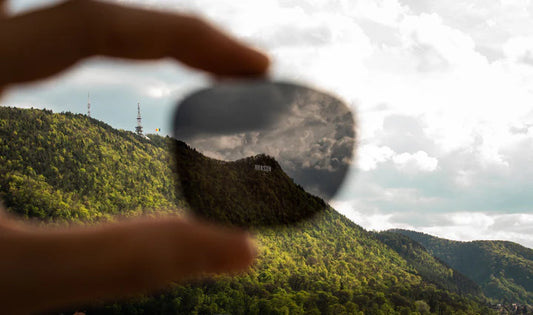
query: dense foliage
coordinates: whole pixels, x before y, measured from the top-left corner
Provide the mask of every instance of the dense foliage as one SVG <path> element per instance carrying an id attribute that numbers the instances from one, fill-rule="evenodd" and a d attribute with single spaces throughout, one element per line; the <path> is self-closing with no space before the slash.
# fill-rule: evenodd
<path id="1" fill-rule="evenodd" d="M 286 225 L 304 220 L 325 209 L 326 205 L 323 200 L 308 193 L 285 173 L 275 159 L 266 155 L 259 155 L 230 162 L 221 161 L 209 158 L 180 141 L 173 141 L 172 147 L 184 197 L 194 212 L 206 219 L 222 223 L 246 227 Z M 256 170 L 255 165 L 269 167 L 268 171 Z"/>
<path id="2" fill-rule="evenodd" d="M 420 243 L 433 255 L 459 271 L 479 284 L 486 296 L 500 302 L 519 302 L 533 305 L 533 250 L 512 242 L 500 241 L 477 241 L 465 242 L 446 240 L 422 233 L 404 230 L 393 230 L 394 232 L 403 234 Z"/>
<path id="3" fill-rule="evenodd" d="M 0 111 L 0 196 L 9 211 L 30 218 L 48 221 L 87 222 L 108 219 L 115 215 L 127 216 L 150 212 L 156 209 L 170 209 L 181 203 L 175 193 L 175 187 L 172 177 L 166 175 L 171 172 L 168 153 L 164 148 L 152 145 L 150 141 L 128 132 L 115 130 L 106 124 L 82 115 L 67 113 L 59 115 L 49 111 L 8 108 L 2 107 Z"/>
<path id="4" fill-rule="evenodd" d="M 375 237 L 333 210 L 329 208 L 311 220 L 291 228 L 261 230 L 257 236 L 260 249 L 260 257 L 256 265 L 247 273 L 237 277 L 208 278 L 173 286 L 164 292 L 123 301 L 100 303 L 77 308 L 88 313 L 129 314 L 406 314 L 490 314 L 490 310 L 477 302 L 439 287 L 427 281 L 402 257 Z M 176 194 L 167 144 L 170 140 L 155 136 L 149 141 L 126 131 L 117 131 L 102 123 L 82 115 L 54 114 L 48 111 L 0 108 L 1 153 L 0 158 L 0 193 L 10 211 L 26 217 L 52 222 L 95 222 L 102 219 L 111 219 L 117 215 L 134 215 L 162 208 L 182 208 L 182 197 Z"/>
<path id="5" fill-rule="evenodd" d="M 200 280 L 183 286 L 176 286 L 163 294 L 135 299 L 129 303 L 108 304 L 97 308 L 84 308 L 84 310 L 115 314 L 142 310 L 146 313 L 193 314 L 413 314 L 417 311 L 421 314 L 490 314 L 489 310 L 474 301 L 442 289 L 426 282 L 412 271 L 398 254 L 341 215 L 331 209 L 319 215 L 312 221 L 304 223 L 295 228 L 272 229 L 264 231 L 258 235 L 261 256 L 254 268 L 244 275 L 232 278 L 226 277 Z"/>
<path id="6" fill-rule="evenodd" d="M 470 296 L 474 298 L 483 298 L 481 288 L 473 281 L 437 258 L 433 257 L 423 246 L 404 235 L 387 231 L 376 233 L 375 236 L 384 243 L 393 249 L 403 258 L 408 262 L 414 272 L 420 274 L 426 280 L 436 285 L 441 288 L 464 295 Z"/>

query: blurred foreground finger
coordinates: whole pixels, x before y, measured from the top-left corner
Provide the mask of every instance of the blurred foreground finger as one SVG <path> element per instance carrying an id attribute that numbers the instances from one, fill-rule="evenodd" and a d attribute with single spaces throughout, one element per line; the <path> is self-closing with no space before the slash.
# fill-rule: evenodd
<path id="1" fill-rule="evenodd" d="M 176 241 L 178 248 L 175 252 L 175 257 L 177 276 L 178 278 L 185 274 L 236 272 L 247 269 L 252 263 L 257 253 L 255 244 L 247 232 L 220 227 L 205 223 L 190 221 L 188 222 L 179 222 L 181 228 L 177 230 Z"/>
<path id="2" fill-rule="evenodd" d="M 151 11 L 89 0 L 72 0 L 56 6 L 5 19 L 0 19 L 0 86 L 8 84 L 24 82 L 40 79 L 56 73 L 87 57 L 99 55 L 139 60 L 156 59 L 168 57 L 181 61 L 185 65 L 222 76 L 255 76 L 264 74 L 270 62 L 265 55 L 225 34 L 209 24 L 195 17 L 170 13 Z"/>
<path id="3" fill-rule="evenodd" d="M 9 313 L 24 313 L 90 302 L 96 299 L 111 299 L 160 288 L 174 281 L 181 281 L 203 274 L 244 271 L 250 266 L 256 254 L 254 245 L 246 233 L 183 220 L 179 218 L 144 219 L 90 228 L 76 228 L 69 230 L 35 230 L 31 228 L 23 228 L 0 226 L 0 250 L 4 257 L 0 262 L 0 302 L 3 310 Z M 31 303 L 26 303 L 31 295 Z"/>

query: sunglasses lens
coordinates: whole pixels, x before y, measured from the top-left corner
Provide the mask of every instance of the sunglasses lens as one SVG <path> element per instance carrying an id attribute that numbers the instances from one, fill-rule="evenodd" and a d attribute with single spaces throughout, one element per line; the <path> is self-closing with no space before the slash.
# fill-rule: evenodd
<path id="1" fill-rule="evenodd" d="M 348 107 L 335 97 L 309 88 L 292 84 L 266 81 L 225 83 L 194 93 L 180 103 L 174 119 L 174 136 L 177 140 L 174 147 L 175 161 L 182 192 L 193 213 L 207 220 L 243 227 L 289 225 L 311 217 L 327 207 L 326 202 L 333 197 L 341 185 L 351 163 L 355 140 L 354 119 Z"/>

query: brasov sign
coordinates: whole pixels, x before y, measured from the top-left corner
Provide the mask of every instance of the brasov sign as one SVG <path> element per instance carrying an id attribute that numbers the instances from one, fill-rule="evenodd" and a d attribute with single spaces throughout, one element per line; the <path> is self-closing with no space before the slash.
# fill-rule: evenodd
<path id="1" fill-rule="evenodd" d="M 255 170 L 267 172 L 271 172 L 271 166 L 265 165 L 257 165 L 256 163 L 255 168 Z"/>

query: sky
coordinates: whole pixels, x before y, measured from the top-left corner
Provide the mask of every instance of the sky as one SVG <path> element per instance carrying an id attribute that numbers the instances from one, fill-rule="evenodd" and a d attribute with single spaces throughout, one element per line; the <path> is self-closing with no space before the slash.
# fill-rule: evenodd
<path id="1" fill-rule="evenodd" d="M 341 101 L 327 94 L 298 85 L 257 80 L 244 83 L 232 81 L 218 84 L 213 88 L 201 90 L 181 102 L 174 120 L 172 135 L 177 139 L 185 142 L 207 156 L 218 160 L 233 161 L 262 154 L 269 155 L 277 161 L 285 173 L 308 192 L 329 201 L 336 193 L 342 184 L 351 164 L 355 141 L 355 128 L 353 116 L 350 109 Z"/>
<path id="2" fill-rule="evenodd" d="M 509 240 L 533 248 L 533 54 L 533 2 L 524 0 L 443 1 L 431 0 L 357 0 L 335 1 L 264 0 L 260 1 L 218 0 L 173 1 L 169 0 L 122 0 L 123 4 L 198 14 L 246 42 L 268 53 L 272 59 L 271 78 L 303 83 L 329 91 L 344 100 L 356 112 L 358 128 L 357 158 L 341 191 L 332 203 L 334 207 L 353 221 L 369 230 L 407 228 L 454 240 L 495 239 Z M 118 128 L 134 131 L 137 102 L 141 103 L 144 128 L 149 132 L 161 127 L 163 134 L 168 134 L 176 103 L 193 90 L 211 84 L 210 78 L 169 60 L 134 64 L 118 60 L 92 59 L 61 75 L 40 83 L 17 87 L 7 91 L 0 103 L 6 106 L 45 108 L 55 111 L 86 112 L 87 92 L 91 92 L 92 116 Z M 15 13 L 50 4 L 52 0 L 14 0 L 10 9 Z"/>

